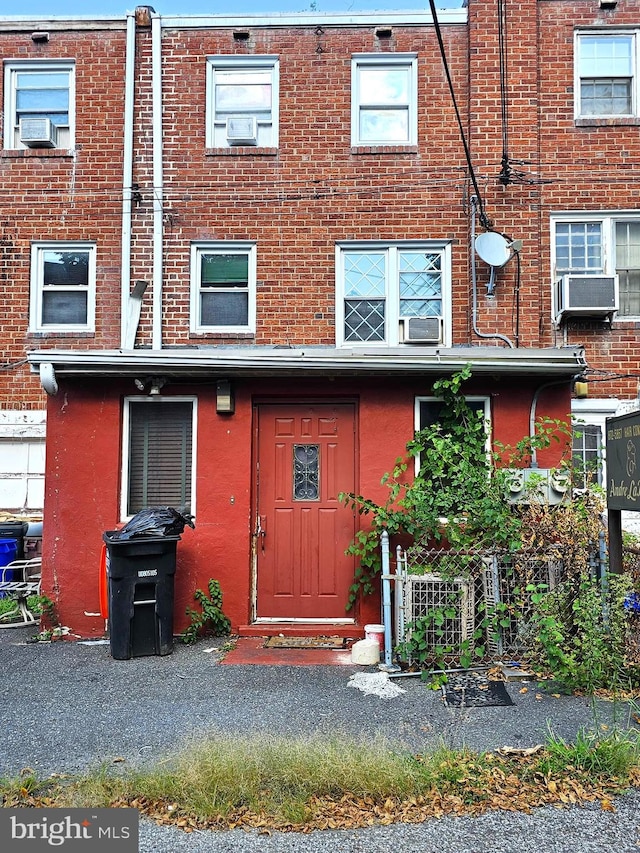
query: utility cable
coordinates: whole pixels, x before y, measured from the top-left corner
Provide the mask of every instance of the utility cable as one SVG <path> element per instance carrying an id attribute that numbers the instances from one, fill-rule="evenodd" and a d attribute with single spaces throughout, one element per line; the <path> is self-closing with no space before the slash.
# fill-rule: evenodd
<path id="1" fill-rule="evenodd" d="M 501 184 L 506 185 L 512 182 L 513 177 L 509 155 L 509 126 L 507 84 L 507 61 L 506 38 L 506 9 L 503 0 L 498 0 L 498 35 L 500 99 L 502 134 L 502 149 L 501 172 L 499 178 Z"/>
<path id="2" fill-rule="evenodd" d="M 448 84 L 452 102 L 471 179 L 474 189 L 477 201 L 478 215 L 481 223 L 484 228 L 490 229 L 492 224 L 485 212 L 482 198 L 475 173 L 468 144 L 457 103 L 452 80 L 449 68 L 434 0 L 429 0 L 429 3 L 439 47 L 440 53 Z"/>

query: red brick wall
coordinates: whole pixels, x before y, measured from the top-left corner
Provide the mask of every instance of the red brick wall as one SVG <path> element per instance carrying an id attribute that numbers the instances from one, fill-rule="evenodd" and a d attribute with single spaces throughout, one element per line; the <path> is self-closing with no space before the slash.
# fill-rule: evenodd
<path id="1" fill-rule="evenodd" d="M 373 27 L 338 29 L 327 27 L 319 37 L 312 26 L 293 29 L 251 30 L 249 42 L 235 42 L 232 30 L 166 31 L 163 41 L 166 206 L 171 215 L 166 231 L 166 312 L 174 324 L 165 330 L 167 344 L 231 342 L 218 335 L 189 336 L 189 245 L 196 240 L 252 240 L 258 243 L 258 328 L 255 340 L 257 344 L 335 344 L 335 243 L 339 240 L 433 238 L 454 240 L 454 263 L 461 299 L 456 300 L 457 317 L 462 320 L 467 299 L 463 160 L 433 29 L 394 27 L 391 45 L 395 52 L 416 52 L 419 57 L 419 145 L 409 152 L 396 148 L 360 153 L 350 148 L 351 55 L 382 50 Z M 280 128 L 278 149 L 205 150 L 205 56 L 214 54 L 274 54 L 280 57 Z M 465 29 L 459 26 L 446 30 L 446 42 L 453 55 L 453 69 L 465 100 Z M 466 339 L 465 323 L 458 322 L 457 340 Z"/>
<path id="2" fill-rule="evenodd" d="M 3 364 L 16 364 L 24 360 L 26 350 L 37 348 L 87 348 L 120 346 L 119 302 L 122 205 L 122 164 L 125 22 L 120 28 L 104 30 L 51 31 L 48 43 L 31 40 L 32 26 L 16 32 L 0 31 L 0 55 L 4 59 L 74 59 L 76 71 L 76 152 L 54 149 L 0 150 L 0 337 Z M 30 251 L 32 240 L 95 241 L 97 245 L 97 276 L 96 335 L 52 334 L 28 334 L 30 275 Z M 0 407 L 44 408 L 45 399 L 38 380 L 29 374 L 27 365 L 0 371 Z"/>
<path id="3" fill-rule="evenodd" d="M 487 213 L 494 221 L 494 228 L 523 241 L 520 292 L 522 343 L 540 346 L 585 344 L 589 365 L 608 374 L 633 374 L 626 378 L 590 383 L 590 396 L 636 397 L 639 371 L 637 348 L 638 323 L 617 319 L 611 328 L 600 322 L 571 321 L 559 330 L 553 327 L 551 302 L 550 217 L 554 212 L 638 210 L 640 198 L 634 167 L 640 160 L 640 137 L 637 124 L 604 122 L 590 127 L 577 126 L 574 117 L 574 29 L 595 26 L 640 26 L 640 2 L 619 3 L 614 10 L 601 10 L 597 2 L 587 3 L 576 0 L 532 0 L 508 5 L 504 31 L 507 41 L 508 153 L 524 180 L 502 185 L 499 178 L 503 147 L 500 102 L 500 78 L 497 7 L 496 3 L 470 0 L 470 77 L 471 81 L 470 136 L 475 165 L 483 187 Z M 511 262 L 499 276 L 493 317 L 509 326 L 515 297 L 514 270 Z M 487 317 L 481 304 L 481 319 Z"/>
<path id="4" fill-rule="evenodd" d="M 189 246 L 196 240 L 255 240 L 258 244 L 258 344 L 331 344 L 335 341 L 334 246 L 338 240 L 430 238 L 452 240 L 454 344 L 485 343 L 472 329 L 469 257 L 469 186 L 463 149 L 433 28 L 393 26 L 390 41 L 377 39 L 374 27 L 307 27 L 250 29 L 248 41 L 234 41 L 232 29 L 166 30 L 163 35 L 164 199 L 164 344 L 253 343 L 253 339 L 189 334 Z M 498 232 L 523 240 L 519 278 L 515 260 L 497 273 L 495 299 L 485 297 L 489 268 L 478 260 L 478 330 L 485 335 L 501 334 L 526 347 L 586 343 L 590 365 L 606 370 L 636 373 L 635 323 L 617 321 L 610 332 L 601 324 L 569 325 L 565 334 L 552 326 L 549 220 L 552 211 L 637 208 L 638 192 L 632 169 L 640 157 L 637 126 L 576 127 L 573 118 L 573 27 L 640 23 L 640 3 L 622 3 L 612 12 L 575 0 L 528 0 L 508 8 L 505 29 L 507 43 L 508 149 L 516 179 L 505 186 L 500 180 L 502 148 L 498 14 L 495 2 L 471 0 L 468 25 L 443 26 L 445 50 L 486 213 Z M 0 315 L 4 363 L 21 363 L 26 349 L 56 347 L 89 349 L 120 346 L 120 255 L 125 22 L 118 28 L 51 32 L 49 43 L 33 43 L 30 29 L 0 32 L 0 52 L 4 58 L 74 58 L 77 71 L 77 146 L 74 156 L 55 151 L 0 152 L 0 185 L 10 202 L 0 210 Z M 278 149 L 205 150 L 205 56 L 236 53 L 280 55 L 280 135 Z M 415 150 L 356 152 L 350 148 L 350 61 L 352 53 L 386 51 L 418 53 L 419 142 Z M 95 240 L 99 249 L 96 336 L 27 335 L 29 296 L 29 248 L 32 240 Z M 151 31 L 142 27 L 137 38 L 134 178 L 141 196 L 134 209 L 131 281 L 152 278 L 153 179 L 151 153 Z M 0 373 L 0 406 L 42 407 L 43 393 L 24 365 Z M 146 292 L 137 344 L 150 347 L 152 287 Z M 599 385 L 598 393 L 636 396 L 636 378 Z"/>

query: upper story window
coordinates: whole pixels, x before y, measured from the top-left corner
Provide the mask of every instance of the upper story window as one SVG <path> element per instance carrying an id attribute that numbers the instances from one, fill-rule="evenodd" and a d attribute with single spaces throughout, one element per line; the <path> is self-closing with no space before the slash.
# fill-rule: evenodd
<path id="1" fill-rule="evenodd" d="M 256 332 L 256 246 L 249 243 L 224 243 L 193 244 L 191 262 L 191 332 L 241 333 Z"/>
<path id="2" fill-rule="evenodd" d="M 249 145 L 265 147 L 278 147 L 278 109 L 279 67 L 278 58 L 274 56 L 233 57 L 223 56 L 212 56 L 207 58 L 207 118 L 206 147 L 227 147 L 239 145 Z"/>
<path id="3" fill-rule="evenodd" d="M 557 217 L 552 220 L 553 277 L 554 281 L 565 275 L 593 277 L 594 285 L 607 288 L 612 277 L 617 275 L 619 298 L 617 317 L 640 316 L 640 214 L 621 214 L 591 215 L 578 214 L 574 216 Z M 590 279 L 583 279 L 588 286 Z"/>
<path id="4" fill-rule="evenodd" d="M 5 61 L 4 147 L 10 149 L 33 148 L 60 148 L 69 149 L 74 147 L 74 108 L 75 104 L 74 83 L 74 64 L 69 62 L 27 61 Z"/>
<path id="5" fill-rule="evenodd" d="M 630 31 L 576 33 L 576 118 L 617 117 L 631 117 L 640 115 L 637 79 L 637 52 L 638 48 L 637 33 Z"/>
<path id="6" fill-rule="evenodd" d="M 96 250 L 94 245 L 65 243 L 40 243 L 32 245 L 31 270 L 30 331 L 41 332 L 73 331 L 94 332 L 95 326 Z"/>
<path id="7" fill-rule="evenodd" d="M 352 59 L 352 146 L 399 145 L 417 145 L 417 60 L 415 54 L 356 55 Z"/>
<path id="8" fill-rule="evenodd" d="M 336 264 L 337 278 L 336 331 L 338 347 L 365 344 L 394 346 L 400 344 L 448 344 L 450 337 L 450 245 L 430 240 L 425 243 L 406 243 L 386 244 L 376 243 L 344 244 L 337 247 Z"/>

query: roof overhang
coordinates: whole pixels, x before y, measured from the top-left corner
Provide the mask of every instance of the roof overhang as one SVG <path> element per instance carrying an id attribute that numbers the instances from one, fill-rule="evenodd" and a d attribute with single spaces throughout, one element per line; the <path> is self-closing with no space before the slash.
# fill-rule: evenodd
<path id="1" fill-rule="evenodd" d="M 56 377 L 79 379 L 92 377 L 111 378 L 137 377 L 143 375 L 161 375 L 169 379 L 183 379 L 259 377 L 358 376 L 438 375 L 454 373 L 469 364 L 474 375 L 503 375 L 569 378 L 581 373 L 587 367 L 583 346 L 537 349 L 490 346 L 442 348 L 403 346 L 395 348 L 352 348 L 224 347 L 88 351 L 36 350 L 26 354 L 32 372 L 43 374 L 43 370 L 52 371 Z"/>

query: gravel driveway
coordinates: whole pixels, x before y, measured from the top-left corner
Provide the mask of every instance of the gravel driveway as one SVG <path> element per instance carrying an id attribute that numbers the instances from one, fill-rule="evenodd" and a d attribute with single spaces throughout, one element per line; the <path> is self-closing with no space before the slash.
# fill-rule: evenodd
<path id="1" fill-rule="evenodd" d="M 0 766 L 1 776 L 15 776 L 27 766 L 41 776 L 56 773 L 78 773 L 121 758 L 128 767 L 149 764 L 194 738 L 217 731 L 299 735 L 337 732 L 364 738 L 380 733 L 399 747 L 419 752 L 441 743 L 482 751 L 506 745 L 524 747 L 543 742 L 549 731 L 572 740 L 580 727 L 629 726 L 629 709 L 618 704 L 540 693 L 532 683 L 524 694 L 518 682 L 507 686 L 515 705 L 460 710 L 444 706 L 439 694 L 428 690 L 415 677 L 395 680 L 405 692 L 391 699 L 365 694 L 349 685 L 349 677 L 364 668 L 347 666 L 310 667 L 221 665 L 216 650 L 204 642 L 188 648 L 177 644 L 171 656 L 113 660 L 107 644 L 70 642 L 27 643 L 33 629 L 0 629 L 0 652 L 4 681 L 0 718 L 3 735 Z M 496 853 L 500 851 L 574 851 L 640 851 L 640 795 L 634 792 L 617 799 L 615 812 L 603 812 L 599 806 L 566 809 L 546 808 L 529 815 L 501 812 L 477 818 L 441 818 L 418 826 L 400 825 L 353 831 L 261 835 L 243 831 L 189 834 L 141 820 L 140 850 L 158 853 L 211 851 L 241 853 L 252 851 L 367 853 L 431 853 Z"/>

